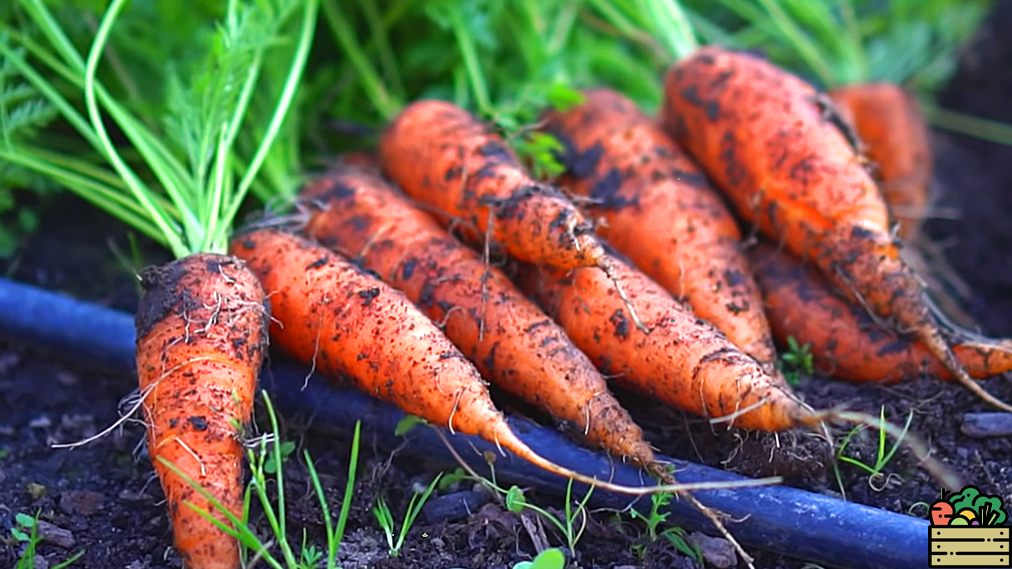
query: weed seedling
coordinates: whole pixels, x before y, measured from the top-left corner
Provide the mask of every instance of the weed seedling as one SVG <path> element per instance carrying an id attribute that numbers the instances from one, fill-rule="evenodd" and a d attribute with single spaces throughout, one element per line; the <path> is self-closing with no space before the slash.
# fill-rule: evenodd
<path id="1" fill-rule="evenodd" d="M 427 487 L 424 492 L 415 492 L 410 501 L 399 533 L 395 533 L 395 524 L 393 516 L 382 495 L 378 496 L 373 512 L 387 539 L 390 556 L 398 556 L 402 548 L 406 536 L 425 503 L 435 489 L 442 475 L 440 472 Z"/>
<path id="2" fill-rule="evenodd" d="M 701 563 L 702 555 L 697 546 L 688 542 L 685 530 L 677 525 L 661 529 L 662 525 L 666 522 L 669 512 L 660 513 L 661 508 L 668 505 L 673 497 L 671 493 L 660 493 L 651 495 L 651 508 L 649 514 L 645 515 L 634 509 L 630 510 L 630 516 L 643 522 L 647 530 L 647 541 L 633 544 L 632 549 L 638 558 L 643 560 L 647 547 L 661 537 L 665 539 L 678 550 L 696 561 Z"/>
<path id="3" fill-rule="evenodd" d="M 531 561 L 523 561 L 514 565 L 512 569 L 563 569 L 565 565 L 565 558 L 563 553 L 557 548 L 550 548 L 543 551 L 539 554 Z"/>
<path id="4" fill-rule="evenodd" d="M 879 433 L 875 464 L 869 464 L 843 454 L 853 437 L 863 429 L 865 425 L 860 425 L 851 430 L 842 441 L 836 455 L 838 461 L 853 465 L 869 473 L 869 484 L 876 492 L 884 489 L 893 475 L 887 476 L 885 482 L 881 483 L 884 476 L 882 470 L 892 459 L 908 432 L 913 416 L 913 411 L 909 414 L 902 432 L 892 447 L 887 450 L 885 408 L 880 409 Z M 834 465 L 834 471 L 842 496 L 846 497 L 841 474 L 838 465 Z"/>
<path id="5" fill-rule="evenodd" d="M 573 479 L 569 479 L 565 500 L 565 519 L 561 520 L 556 516 L 546 510 L 527 501 L 521 489 L 513 485 L 505 494 L 506 508 L 519 515 L 525 508 L 539 513 L 556 526 L 565 537 L 568 549 L 571 555 L 575 553 L 575 548 L 585 530 L 587 521 L 586 506 L 593 492 L 593 487 L 589 488 L 583 499 L 573 509 L 572 490 Z M 575 529 L 575 521 L 578 515 L 581 519 L 579 529 Z"/>
<path id="6" fill-rule="evenodd" d="M 792 386 L 796 386 L 799 380 L 799 374 L 810 375 L 814 373 L 814 363 L 813 356 L 810 352 L 811 346 L 810 342 L 800 347 L 795 337 L 791 336 L 788 339 L 788 351 L 781 356 L 780 363 L 780 367 L 786 381 Z"/>
<path id="7" fill-rule="evenodd" d="M 34 517 L 19 512 L 15 517 L 16 525 L 10 530 L 14 540 L 25 544 L 25 548 L 14 569 L 35 569 L 35 554 L 37 546 L 41 539 L 37 534 L 39 513 Z M 63 562 L 49 567 L 51 569 L 63 569 L 76 561 L 84 554 L 83 550 Z"/>

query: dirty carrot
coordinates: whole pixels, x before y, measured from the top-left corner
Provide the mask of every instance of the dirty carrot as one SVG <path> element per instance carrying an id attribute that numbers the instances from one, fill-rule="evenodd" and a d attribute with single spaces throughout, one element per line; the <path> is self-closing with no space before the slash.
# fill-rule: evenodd
<path id="1" fill-rule="evenodd" d="M 577 345 L 617 384 L 649 396 L 669 405 L 711 418 L 711 422 L 773 432 L 801 428 L 825 431 L 824 420 L 879 426 L 879 418 L 862 413 L 839 410 L 814 410 L 796 397 L 782 379 L 770 375 L 755 359 L 741 351 L 709 323 L 697 317 L 649 277 L 617 258 L 613 258 L 614 267 L 649 329 L 649 334 L 631 326 L 613 284 L 598 271 L 582 268 L 567 272 L 544 267 L 524 266 L 518 279 L 523 290 L 539 300 Z M 946 487 L 959 488 L 961 480 L 952 470 L 930 457 L 926 445 L 915 435 L 904 433 L 894 425 L 886 424 L 884 429 L 911 449 L 921 460 L 921 465 Z"/>
<path id="2" fill-rule="evenodd" d="M 421 100 L 406 106 L 394 119 L 381 136 L 379 148 L 380 162 L 385 174 L 413 199 L 436 209 L 451 220 L 458 220 L 484 233 L 486 242 L 496 245 L 513 257 L 521 261 L 566 269 L 594 265 L 611 274 L 603 247 L 596 237 L 592 225 L 559 189 L 532 179 L 504 139 L 466 110 L 447 102 L 435 100 Z M 641 325 L 634 310 L 631 315 L 635 325 Z"/>
<path id="3" fill-rule="evenodd" d="M 194 254 L 161 266 L 149 268 L 140 275 L 145 292 L 137 310 L 137 369 L 147 431 L 148 451 L 165 493 L 177 550 L 188 568 L 238 568 L 238 544 L 184 503 L 189 502 L 228 525 L 228 519 L 192 486 L 168 467 L 170 463 L 210 493 L 228 511 L 241 518 L 243 507 L 243 446 L 240 429 L 251 419 L 254 392 L 267 341 L 267 312 L 262 286 L 241 260 L 226 255 Z"/>
<path id="4" fill-rule="evenodd" d="M 143 89 L 128 104 L 117 101 L 101 79 L 102 54 L 113 51 L 121 34 L 113 31 L 122 14 L 136 15 L 125 0 L 109 1 L 83 54 L 41 0 L 20 2 L 23 13 L 43 33 L 0 38 L 0 56 L 20 77 L 33 105 L 48 104 L 80 137 L 62 152 L 6 130 L 11 122 L 0 120 L 4 144 L 0 162 L 21 166 L 72 191 L 168 249 L 177 260 L 141 272 L 144 291 L 136 316 L 136 365 L 141 396 L 135 409 L 140 409 L 146 423 L 148 451 L 164 492 L 176 549 L 187 569 L 238 569 L 242 563 L 239 542 L 233 537 L 244 522 L 244 430 L 251 417 L 254 393 L 267 339 L 267 313 L 263 288 L 243 262 L 226 254 L 232 221 L 259 174 L 290 109 L 311 47 L 319 0 L 286 1 L 284 11 L 262 2 L 228 1 L 219 22 L 193 20 L 214 33 L 196 34 L 187 62 L 155 58 L 136 68 L 176 68 L 170 105 L 161 89 Z M 115 74 L 123 84 L 143 84 L 124 67 Z M 163 110 L 157 114 L 137 114 L 136 109 Z M 247 112 L 255 104 L 262 114 Z M 201 515 L 202 511 L 227 530 Z"/>
<path id="5" fill-rule="evenodd" d="M 928 375 L 951 381 L 952 375 L 926 348 L 907 336 L 899 335 L 875 322 L 863 308 L 836 294 L 816 269 L 764 242 L 750 249 L 748 255 L 763 295 L 768 317 L 778 340 L 785 345 L 791 336 L 800 344 L 810 344 L 816 370 L 822 374 L 846 380 L 890 383 Z M 977 337 L 958 330 L 949 331 L 956 356 L 973 378 L 981 379 L 1012 371 L 1012 341 Z"/>
<path id="6" fill-rule="evenodd" d="M 724 333 L 734 343 L 772 370 L 777 356 L 758 290 L 741 249 L 741 236 L 737 223 L 703 173 L 668 136 L 626 96 L 609 89 L 597 89 L 584 92 L 584 103 L 564 112 L 550 111 L 543 116 L 542 128 L 566 146 L 561 160 L 567 170 L 557 183 L 571 192 L 589 198 L 586 211 L 605 220 L 596 231 L 640 269 Z"/>
<path id="7" fill-rule="evenodd" d="M 877 82 L 847 85 L 831 89 L 827 93 L 845 118 L 849 119 L 871 165 L 883 196 L 890 209 L 895 222 L 899 224 L 898 235 L 908 241 L 915 236 L 924 217 L 930 201 L 929 188 L 933 166 L 928 127 L 916 100 L 901 87 L 893 83 Z"/>
<path id="8" fill-rule="evenodd" d="M 493 383 L 550 412 L 556 418 L 575 424 L 591 443 L 641 464 L 666 484 L 677 484 L 677 479 L 655 460 L 652 449 L 643 441 L 642 432 L 610 392 L 606 382 L 585 354 L 575 347 L 558 325 L 518 291 L 505 274 L 486 265 L 479 255 L 442 230 L 431 216 L 413 207 L 407 198 L 386 184 L 377 173 L 343 166 L 304 190 L 304 198 L 323 206 L 307 223 L 306 232 L 345 255 L 353 256 L 416 302 L 434 321 L 441 322 L 446 333 Z M 712 521 L 746 559 L 750 558 L 727 531 L 717 514 L 698 501 L 690 492 L 678 493 Z"/>
<path id="9" fill-rule="evenodd" d="M 494 384 L 551 413 L 557 419 L 575 424 L 589 442 L 658 472 L 662 471 L 637 425 L 608 390 L 607 383 L 587 357 L 572 344 L 561 329 L 535 305 L 520 293 L 504 273 L 485 264 L 479 254 L 456 240 L 427 213 L 415 207 L 405 195 L 392 188 L 376 170 L 361 167 L 362 161 L 345 161 L 302 190 L 301 200 L 311 215 L 303 230 L 311 238 L 378 274 L 388 284 L 401 291 L 443 329 L 447 337 L 475 364 L 479 372 Z"/>
<path id="10" fill-rule="evenodd" d="M 270 334 L 274 344 L 290 355 L 312 365 L 327 376 L 350 376 L 355 386 L 373 396 L 396 405 L 405 412 L 452 431 L 480 437 L 552 473 L 596 487 L 620 493 L 638 495 L 696 489 L 696 485 L 661 485 L 635 488 L 618 485 L 573 472 L 536 454 L 513 433 L 501 412 L 496 409 L 479 372 L 433 322 L 403 294 L 329 249 L 304 238 L 273 229 L 258 229 L 235 238 L 229 250 L 245 261 L 259 278 L 270 298 L 272 315 Z"/>
<path id="11" fill-rule="evenodd" d="M 657 399 L 669 405 L 743 428 L 770 431 L 781 431 L 819 423 L 821 417 L 793 395 L 786 383 L 770 375 L 756 359 L 744 353 L 714 327 L 694 314 L 648 276 L 613 257 L 617 272 L 650 332 L 646 334 L 630 325 L 624 305 L 616 294 L 614 285 L 598 271 L 578 269 L 569 272 L 542 267 L 527 267 L 520 280 L 525 291 L 537 298 L 562 327 L 577 346 L 617 384 Z"/>
<path id="12" fill-rule="evenodd" d="M 868 308 L 869 312 L 901 333 L 908 333 L 926 347 L 961 383 L 990 404 L 1009 411 L 1012 407 L 984 391 L 968 374 L 954 354 L 924 298 L 925 290 L 916 274 L 900 255 L 901 243 L 890 236 L 888 209 L 875 183 L 840 130 L 827 118 L 825 97 L 801 79 L 753 55 L 707 46 L 674 64 L 665 75 L 665 93 L 662 118 L 666 131 L 691 155 L 746 220 L 798 256 L 812 261 L 835 286 Z"/>

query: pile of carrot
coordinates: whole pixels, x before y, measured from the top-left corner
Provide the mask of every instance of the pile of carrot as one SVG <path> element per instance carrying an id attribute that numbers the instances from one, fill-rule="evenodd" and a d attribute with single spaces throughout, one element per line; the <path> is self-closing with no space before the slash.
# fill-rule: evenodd
<path id="1" fill-rule="evenodd" d="M 222 306 L 216 287 L 234 286 L 222 264 L 204 287 L 208 298 L 175 298 L 171 274 L 151 279 L 150 318 L 176 318 L 170 338 L 139 336 L 185 358 L 186 337 L 194 323 L 179 316 L 207 310 L 205 329 L 232 324 L 266 296 L 270 306 L 269 336 L 274 345 L 328 375 L 351 377 L 356 386 L 438 426 L 483 438 L 550 471 L 617 492 L 685 491 L 657 460 L 643 432 L 610 391 L 612 384 L 728 425 L 767 431 L 821 427 L 826 419 L 860 420 L 855 416 L 814 410 L 797 397 L 778 370 L 774 338 L 812 344 L 818 371 L 848 380 L 890 382 L 924 374 L 962 381 L 997 406 L 1005 406 L 970 380 L 1012 370 L 1012 344 L 952 330 L 934 312 L 914 271 L 904 262 L 892 224 L 900 223 L 900 236 L 916 231 L 915 209 L 925 204 L 902 187 L 927 186 L 924 176 L 887 163 L 889 144 L 865 123 L 863 107 L 839 93 L 840 109 L 802 80 L 752 55 L 706 47 L 673 65 L 664 78 L 665 102 L 656 121 L 623 96 L 602 88 L 585 92 L 581 105 L 545 113 L 539 127 L 562 142 L 564 174 L 557 180 L 536 180 L 504 138 L 464 109 L 443 101 L 419 101 L 405 107 L 382 134 L 377 153 L 349 155 L 305 188 L 298 201 L 298 228 L 254 229 L 233 238 L 229 252 L 253 272 L 263 289 L 238 306 Z M 512 432 L 492 399 L 486 381 L 575 427 L 588 443 L 642 466 L 666 484 L 648 488 L 624 488 L 568 470 L 533 452 Z M 188 461 L 184 441 L 197 432 L 237 443 L 191 410 L 173 422 L 174 428 L 149 444 L 174 450 L 174 461 Z M 223 353 L 259 366 L 259 335 L 221 349 Z M 151 386 L 172 369 L 169 360 L 141 365 Z M 197 402 L 245 419 L 249 410 L 217 400 Z M 151 405 L 174 405 L 185 393 L 162 394 L 155 385 Z M 767 242 L 746 246 L 742 236 L 757 229 Z M 247 377 L 228 388 L 247 402 Z M 931 163 L 919 147 L 910 163 Z M 207 366 L 226 366 L 225 359 L 215 358 Z"/>

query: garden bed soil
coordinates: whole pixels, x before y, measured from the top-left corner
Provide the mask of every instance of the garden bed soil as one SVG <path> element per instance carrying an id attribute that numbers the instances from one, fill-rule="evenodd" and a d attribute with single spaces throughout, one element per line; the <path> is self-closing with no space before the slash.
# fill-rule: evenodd
<path id="1" fill-rule="evenodd" d="M 89 367 L 10 342 L 0 343 L 0 567 L 14 567 L 24 546 L 10 538 L 16 514 L 41 512 L 43 519 L 63 530 L 39 547 L 36 567 L 45 567 L 84 551 L 73 567 L 149 569 L 179 567 L 159 486 L 142 444 L 143 428 L 135 422 L 78 449 L 55 449 L 50 445 L 88 438 L 117 420 L 120 401 L 135 388 L 135 378 Z M 936 130 L 934 136 L 939 209 L 960 216 L 929 221 L 925 228 L 934 248 L 973 293 L 960 306 L 987 334 L 1012 336 L 1012 191 L 1012 148 Z M 543 531 L 492 501 L 457 522 L 416 523 L 398 557 L 391 557 L 370 508 L 381 491 L 399 519 L 415 486 L 434 473 L 406 450 L 392 457 L 364 447 L 348 529 L 339 557 L 343 568 L 503 568 L 533 557 L 536 540 L 559 546 L 561 537 L 546 527 Z M 165 260 L 164 254 L 141 239 L 137 250 L 119 225 L 70 196 L 62 196 L 42 211 L 42 231 L 28 238 L 15 258 L 2 267 L 12 278 L 127 311 L 136 307 L 138 288 L 128 271 Z M 927 378 L 897 386 L 858 385 L 821 378 L 802 378 L 797 391 L 816 409 L 842 404 L 901 423 L 913 412 L 911 429 L 929 442 L 935 455 L 984 491 L 1012 504 L 1012 438 L 972 439 L 959 431 L 965 413 L 990 409 L 963 388 Z M 621 395 L 660 452 L 752 476 L 782 475 L 788 484 L 816 492 L 841 496 L 828 446 L 812 437 L 789 434 L 777 436 L 714 428 L 693 416 L 647 404 L 633 396 Z M 962 59 L 959 73 L 940 101 L 946 108 L 1012 123 L 1007 97 L 1012 90 L 1012 37 L 999 31 L 1012 26 L 1012 2 L 1003 1 Z M 843 494 L 848 500 L 924 518 L 939 489 L 907 451 L 900 451 L 874 479 L 858 468 L 840 464 Z M 648 545 L 641 559 L 633 553 L 643 527 L 627 519 L 616 525 L 614 512 L 595 512 L 577 549 L 575 567 L 698 567 L 664 539 Z M 333 512 L 341 502 L 350 440 L 323 436 L 292 421 L 284 435 L 312 453 L 325 484 Z M 302 464 L 293 459 L 286 463 L 289 523 L 296 538 L 304 528 L 310 539 L 322 544 L 321 516 Z M 854 436 L 846 454 L 873 463 L 877 440 L 870 431 Z M 783 569 L 804 567 L 804 561 L 757 552 L 757 567 Z M 982 384 L 1003 400 L 1012 400 L 1012 381 L 1001 376 Z M 547 507 L 562 505 L 533 491 L 528 498 Z M 848 431 L 840 428 L 834 433 L 839 441 Z M 267 532 L 263 518 L 257 528 Z"/>

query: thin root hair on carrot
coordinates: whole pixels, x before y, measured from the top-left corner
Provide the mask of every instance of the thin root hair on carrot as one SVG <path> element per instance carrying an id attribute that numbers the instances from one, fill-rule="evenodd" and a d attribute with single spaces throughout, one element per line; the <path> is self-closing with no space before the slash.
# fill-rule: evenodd
<path id="1" fill-rule="evenodd" d="M 110 425 L 96 434 L 81 440 L 69 443 L 53 443 L 50 448 L 67 448 L 71 449 L 88 444 L 106 436 L 119 427 L 129 421 L 134 421 L 148 426 L 148 422 L 142 419 L 131 419 L 143 406 L 145 399 L 158 385 L 164 379 L 187 365 L 201 361 L 209 361 L 214 359 L 206 356 L 199 356 L 183 362 L 164 372 L 160 378 L 145 388 L 142 392 L 135 390 L 121 401 L 120 406 L 125 404 L 129 406 L 126 412 Z"/>
<path id="2" fill-rule="evenodd" d="M 598 266 L 614 284 L 618 295 L 621 300 L 625 305 L 630 314 L 631 319 L 637 328 L 645 334 L 649 334 L 650 330 L 642 321 L 638 315 L 619 278 L 611 257 L 605 256 L 598 261 Z"/>

